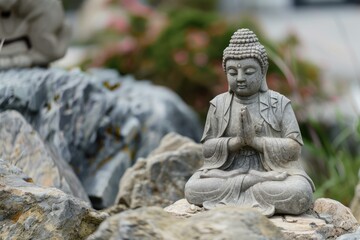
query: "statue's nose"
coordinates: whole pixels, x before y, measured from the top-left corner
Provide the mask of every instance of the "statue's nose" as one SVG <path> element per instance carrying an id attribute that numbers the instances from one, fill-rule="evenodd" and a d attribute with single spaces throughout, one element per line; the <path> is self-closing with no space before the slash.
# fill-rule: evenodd
<path id="1" fill-rule="evenodd" d="M 245 77 L 244 73 L 242 69 L 240 69 L 238 70 L 237 81 L 240 82 L 244 82 L 246 80 Z"/>

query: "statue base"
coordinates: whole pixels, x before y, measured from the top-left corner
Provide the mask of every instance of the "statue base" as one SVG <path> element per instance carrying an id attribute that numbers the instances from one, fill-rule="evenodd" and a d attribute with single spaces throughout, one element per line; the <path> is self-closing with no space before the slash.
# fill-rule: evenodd
<path id="1" fill-rule="evenodd" d="M 306 213 L 298 216 L 286 215 L 276 215 L 268 219 L 279 228 L 284 235 L 286 239 L 334 239 L 342 235 L 356 231 L 359 226 L 359 224 L 349 209 L 340 203 L 334 200 L 325 198 L 315 200 L 313 208 Z M 188 203 L 186 199 L 182 199 L 163 209 L 173 215 L 183 218 L 189 218 L 201 212 L 208 211 L 203 208 Z"/>

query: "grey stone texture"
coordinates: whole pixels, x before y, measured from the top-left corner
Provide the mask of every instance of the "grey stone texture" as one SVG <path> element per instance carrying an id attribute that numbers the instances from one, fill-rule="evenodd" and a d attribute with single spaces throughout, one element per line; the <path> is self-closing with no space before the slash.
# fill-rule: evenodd
<path id="1" fill-rule="evenodd" d="M 248 240 L 257 239 L 269 239 L 280 240 L 285 238 L 278 228 L 259 212 L 255 210 L 236 207 L 223 207 L 206 212 L 200 213 L 190 218 L 185 219 L 173 216 L 158 207 L 144 207 L 134 210 L 129 210 L 116 215 L 112 216 L 102 223 L 96 232 L 89 236 L 87 240 L 128 239 L 167 239 L 171 240 L 202 239 L 244 239 Z"/>
<path id="2" fill-rule="evenodd" d="M 287 240 L 306 240 L 310 239 L 314 240 L 337 239 L 337 237 L 342 236 L 338 239 L 357 239 L 353 237 L 359 236 L 359 232 L 353 232 L 360 226 L 354 218 L 348 208 L 336 201 L 331 199 L 321 198 L 315 201 L 313 208 L 304 214 L 296 216 L 292 215 L 276 215 L 269 218 L 269 219 L 282 233 Z M 184 218 L 192 218 L 207 210 L 189 203 L 186 199 L 182 199 L 165 208 L 164 210 L 172 215 Z M 214 210 L 208 210 L 208 212 L 212 212 Z"/>
<path id="3" fill-rule="evenodd" d="M 76 70 L 70 72 L 58 69 L 35 69 L 14 69 L 0 72 L 0 107 L 1 111 L 12 109 L 19 111 L 38 133 L 56 158 L 62 158 L 72 166 L 96 208 L 104 208 L 114 203 L 118 189 L 119 180 L 126 169 L 135 162 L 137 158 L 145 156 L 158 145 L 162 137 L 169 132 L 177 132 L 185 136 L 198 140 L 200 135 L 201 128 L 193 111 L 175 94 L 166 88 L 155 86 L 146 81 L 136 81 L 131 77 L 123 77 L 111 70 L 93 70 L 87 73 Z"/>
<path id="4" fill-rule="evenodd" d="M 65 193 L 55 188 L 46 188 L 38 186 L 32 183 L 30 178 L 15 166 L 4 160 L 0 160 L 0 238 L 5 240 L 20 239 L 83 239 L 95 231 L 98 226 L 108 215 L 104 213 L 100 213 L 90 208 L 88 204 L 79 199 Z"/>
<path id="5" fill-rule="evenodd" d="M 137 161 L 134 166 L 128 169 L 121 180 L 119 188 L 119 193 L 116 202 L 123 204 L 131 208 L 146 206 L 159 206 L 164 207 L 184 197 L 184 188 L 185 184 L 190 177 L 203 163 L 203 159 L 201 145 L 196 143 L 192 140 L 174 133 L 169 133 L 162 139 L 160 144 L 146 159 L 142 158 Z"/>
<path id="6" fill-rule="evenodd" d="M 337 238 L 336 240 L 359 240 L 360 238 L 360 228 L 358 228 L 356 232 L 345 234 Z"/>
<path id="7" fill-rule="evenodd" d="M 59 156 L 55 156 L 43 141 L 38 134 L 25 120 L 20 113 L 12 110 L 9 110 L 4 112 L 0 113 L 0 159 L 6 159 L 10 163 L 22 169 L 28 176 L 32 178 L 35 184 L 45 187 L 55 187 L 67 193 L 82 199 L 87 202 L 90 202 L 85 191 L 70 165 L 63 159 Z"/>
<path id="8" fill-rule="evenodd" d="M 313 209 L 319 216 L 321 218 L 325 219 L 329 223 L 333 225 L 330 232 L 332 236 L 340 236 L 346 233 L 354 232 L 359 228 L 359 224 L 349 208 L 345 206 L 339 202 L 335 200 L 326 198 L 320 198 L 315 201 Z"/>

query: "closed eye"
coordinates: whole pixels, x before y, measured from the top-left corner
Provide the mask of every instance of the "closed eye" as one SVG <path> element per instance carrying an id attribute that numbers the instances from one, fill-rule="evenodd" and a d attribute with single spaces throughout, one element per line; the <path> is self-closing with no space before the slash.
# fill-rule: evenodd
<path id="1" fill-rule="evenodd" d="M 245 74 L 250 75 L 254 74 L 256 71 L 256 69 L 251 67 L 250 67 L 245 70 Z"/>
<path id="2" fill-rule="evenodd" d="M 237 71 L 233 69 L 229 69 L 231 70 L 228 70 L 228 74 L 230 74 L 232 76 L 236 76 L 237 75 Z"/>

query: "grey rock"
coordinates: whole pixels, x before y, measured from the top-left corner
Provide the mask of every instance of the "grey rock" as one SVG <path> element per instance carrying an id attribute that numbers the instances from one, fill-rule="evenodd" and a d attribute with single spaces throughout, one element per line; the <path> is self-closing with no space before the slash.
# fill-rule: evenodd
<path id="1" fill-rule="evenodd" d="M 326 198 L 320 198 L 315 201 L 313 209 L 320 216 L 328 216 L 327 221 L 333 225 L 332 232 L 332 236 L 339 236 L 344 234 L 353 232 L 357 230 L 359 226 L 358 222 L 352 213 L 350 209 L 339 202 L 338 201 Z"/>
<path id="2" fill-rule="evenodd" d="M 77 71 L 68 72 L 60 69 L 33 69 L 0 71 L 0 111 L 11 109 L 19 111 L 38 133 L 54 154 L 69 162 L 79 177 L 91 199 L 95 199 L 94 207 L 99 208 L 107 207 L 113 202 L 118 191 L 118 183 L 126 166 L 134 163 L 137 158 L 147 156 L 159 143 L 162 137 L 170 132 L 177 132 L 198 141 L 201 129 L 196 116 L 186 104 L 170 90 L 155 86 L 145 81 L 136 81 L 132 78 L 119 76 L 116 72 L 108 70 L 93 70 L 88 73 Z M 103 178 L 105 171 L 109 176 Z M 130 156 L 128 160 L 124 155 Z"/>
<path id="3" fill-rule="evenodd" d="M 134 208 L 144 206 L 159 206 L 164 207 L 184 197 L 184 187 L 186 182 L 194 172 L 198 168 L 202 165 L 203 161 L 201 146 L 190 139 L 171 132 L 163 138 L 159 146 L 151 153 L 147 159 L 139 159 L 134 166 L 127 170 L 121 180 L 118 194 L 116 202 L 124 204 L 130 208 Z"/>
<path id="4" fill-rule="evenodd" d="M 207 211 L 202 207 L 200 207 L 193 204 L 191 204 L 185 199 L 181 199 L 177 201 L 169 206 L 165 207 L 164 210 L 165 211 L 173 215 L 181 217 L 189 217 L 193 216 L 197 213 Z"/>
<path id="5" fill-rule="evenodd" d="M 269 219 L 274 225 L 280 229 L 283 234 L 285 239 L 292 240 L 294 239 L 299 240 L 306 240 L 311 239 L 316 240 L 335 239 L 341 235 L 345 237 L 340 239 L 353 239 L 359 235 L 359 232 L 350 234 L 356 229 L 358 229 L 359 225 L 354 219 L 351 213 L 349 213 L 348 209 L 339 202 L 329 199 L 320 198 L 315 201 L 314 208 L 304 214 L 298 216 L 290 215 L 276 215 L 269 218 Z M 205 209 L 189 203 L 186 199 L 182 199 L 163 209 L 167 212 L 173 215 L 185 218 L 191 218 L 198 215 L 202 212 L 206 211 Z"/>
<path id="6" fill-rule="evenodd" d="M 117 189 L 119 185 L 119 174 L 121 177 L 126 170 L 131 166 L 131 160 L 129 155 L 121 150 L 110 162 L 95 172 L 94 176 L 90 177 L 86 179 L 84 184 L 88 193 L 91 197 L 91 200 L 94 206 L 109 206 L 113 205 L 115 201 L 116 195 L 114 195 L 114 189 Z M 103 192 L 98 192 L 101 190 Z"/>
<path id="7" fill-rule="evenodd" d="M 227 207 L 220 208 L 207 212 L 200 213 L 190 218 L 184 219 L 173 216 L 157 207 L 146 207 L 133 210 L 128 210 L 116 215 L 112 216 L 102 223 L 96 232 L 89 236 L 87 240 L 124 239 L 185 239 L 275 239 L 279 240 L 284 238 L 279 229 L 260 213 L 256 210 L 236 207 L 233 208 Z"/>
<path id="8" fill-rule="evenodd" d="M 69 164 L 59 156 L 55 156 L 41 139 L 39 135 L 26 121 L 21 114 L 15 111 L 5 111 L 0 114 L 0 158 L 6 159 L 12 164 L 22 169 L 25 173 L 31 177 L 36 184 L 46 187 L 55 187 L 67 193 L 82 199 L 83 200 L 89 202 L 87 195 L 80 182 Z"/>
<path id="9" fill-rule="evenodd" d="M 0 239 L 8 240 L 15 239 L 83 239 L 95 231 L 98 226 L 108 215 L 103 213 L 100 213 L 90 208 L 86 202 L 67 194 L 55 188 L 44 188 L 31 183 L 30 178 L 18 168 L 6 161 L 0 159 Z"/>
<path id="10" fill-rule="evenodd" d="M 352 233 L 345 234 L 337 238 L 336 240 L 359 240 L 360 238 L 360 228 L 358 228 L 356 232 Z"/>

